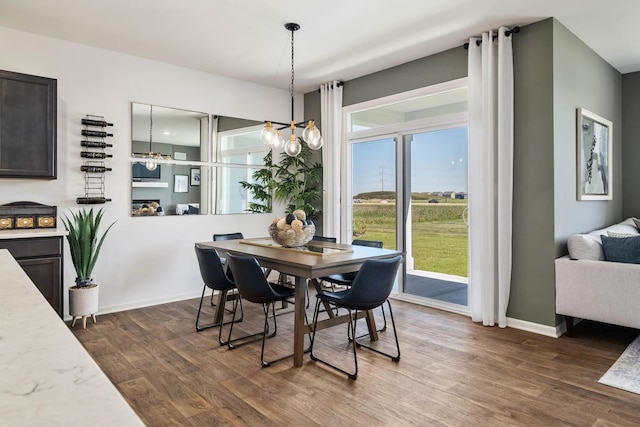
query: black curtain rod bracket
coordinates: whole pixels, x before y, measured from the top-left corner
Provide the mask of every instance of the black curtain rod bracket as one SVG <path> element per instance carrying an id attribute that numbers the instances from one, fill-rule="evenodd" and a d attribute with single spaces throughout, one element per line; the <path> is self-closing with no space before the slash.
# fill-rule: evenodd
<path id="1" fill-rule="evenodd" d="M 519 26 L 515 26 L 510 30 L 506 30 L 505 32 L 505 36 L 508 37 L 512 35 L 510 34 L 516 34 L 520 32 L 520 28 Z M 468 50 L 469 46 L 469 42 L 465 42 L 463 46 L 465 50 Z M 476 40 L 476 46 L 478 46 L 478 47 L 482 44 L 482 40 Z M 493 36 L 492 40 L 496 40 L 497 36 L 498 35 L 494 36 Z"/>
<path id="2" fill-rule="evenodd" d="M 340 81 L 338 81 L 336 85 L 338 87 L 343 86 L 344 84 L 344 82 Z M 316 91 L 319 93 L 321 92 L 320 88 Z M 333 84 L 331 87 L 333 88 Z"/>

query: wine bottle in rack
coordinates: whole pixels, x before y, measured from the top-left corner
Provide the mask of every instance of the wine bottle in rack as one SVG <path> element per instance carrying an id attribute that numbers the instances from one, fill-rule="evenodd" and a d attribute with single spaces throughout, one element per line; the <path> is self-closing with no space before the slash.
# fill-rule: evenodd
<path id="1" fill-rule="evenodd" d="M 99 131 L 84 129 L 80 132 L 83 136 L 100 137 L 111 137 L 114 135 L 103 131 Z"/>
<path id="2" fill-rule="evenodd" d="M 102 197 L 79 197 L 76 199 L 76 203 L 81 204 L 102 204 L 106 202 L 109 202 L 113 199 Z"/>
<path id="3" fill-rule="evenodd" d="M 113 147 L 113 144 L 103 143 L 105 142 L 96 141 L 82 140 L 81 142 L 81 146 L 85 147 L 104 148 Z"/>
<path id="4" fill-rule="evenodd" d="M 113 123 L 109 123 L 103 120 L 86 119 L 82 119 L 82 123 L 83 125 L 100 127 L 104 127 L 113 126 Z"/>
<path id="5" fill-rule="evenodd" d="M 86 158 L 101 159 L 108 158 L 112 158 L 113 156 L 112 154 L 108 154 L 100 152 L 89 152 L 83 151 L 80 153 L 81 157 Z"/>
<path id="6" fill-rule="evenodd" d="M 112 171 L 112 168 L 101 166 L 86 165 L 82 165 L 80 168 L 81 171 L 91 173 L 103 173 L 108 171 Z"/>

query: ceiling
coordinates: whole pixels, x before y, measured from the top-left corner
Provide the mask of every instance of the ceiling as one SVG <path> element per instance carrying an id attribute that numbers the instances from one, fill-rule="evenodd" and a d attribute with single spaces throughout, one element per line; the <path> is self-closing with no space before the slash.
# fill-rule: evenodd
<path id="1" fill-rule="evenodd" d="M 640 26 L 636 23 L 640 12 L 640 1 L 633 0 L 462 0 L 324 0 L 316 2 L 317 7 L 304 7 L 308 3 L 295 0 L 108 0 L 0 0 L 0 26 L 39 34 L 284 89 L 288 88 L 290 77 L 290 34 L 284 27 L 285 22 L 298 22 L 302 27 L 295 35 L 295 75 L 296 91 L 307 92 L 330 80 L 348 80 L 461 45 L 471 36 L 502 25 L 523 25 L 553 16 L 621 73 L 640 71 Z"/>

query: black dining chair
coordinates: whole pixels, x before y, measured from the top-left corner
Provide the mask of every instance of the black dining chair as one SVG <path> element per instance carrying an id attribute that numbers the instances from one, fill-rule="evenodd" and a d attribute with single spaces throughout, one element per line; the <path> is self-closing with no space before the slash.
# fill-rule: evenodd
<path id="1" fill-rule="evenodd" d="M 337 241 L 338 240 L 334 237 L 327 237 L 319 235 L 315 235 L 312 237 L 312 241 L 321 241 L 325 242 L 336 243 Z"/>
<path id="2" fill-rule="evenodd" d="M 228 253 L 228 262 L 235 279 L 235 283 L 241 298 L 253 303 L 262 305 L 265 316 L 263 331 L 238 338 L 232 339 L 233 326 L 239 302 L 237 299 L 234 304 L 232 321 L 227 342 L 228 348 L 233 349 L 239 346 L 262 338 L 261 361 L 262 367 L 267 367 L 276 362 L 292 357 L 293 353 L 271 361 L 264 360 L 265 339 L 273 337 L 277 334 L 277 326 L 275 308 L 275 303 L 280 302 L 292 297 L 295 293 L 294 289 L 269 283 L 264 275 L 263 271 L 256 259 L 250 256 Z M 269 313 L 271 309 L 273 324 L 273 332 L 269 335 Z"/>
<path id="3" fill-rule="evenodd" d="M 234 232 L 236 233 L 217 234 L 213 234 L 213 239 L 214 241 L 235 240 L 244 239 L 243 233 L 239 232 Z"/>
<path id="4" fill-rule="evenodd" d="M 358 373 L 357 347 L 364 347 L 389 357 L 397 363 L 400 359 L 400 350 L 395 323 L 391 306 L 388 298 L 393 288 L 397 273 L 402 257 L 396 256 L 392 258 L 365 261 L 355 277 L 349 289 L 343 291 L 324 293 L 316 295 L 316 304 L 314 312 L 313 325 L 310 348 L 311 359 L 322 363 L 348 375 L 349 379 L 356 380 Z M 355 370 L 350 372 L 320 358 L 314 352 L 314 348 L 317 329 L 318 315 L 321 304 L 326 302 L 337 308 L 347 308 L 349 317 L 348 339 L 353 348 Z M 356 337 L 356 331 L 358 312 L 375 309 L 382 306 L 386 302 L 388 306 L 396 347 L 396 355 L 390 354 L 362 343 L 358 339 L 362 337 Z"/>
<path id="5" fill-rule="evenodd" d="M 332 293 L 336 290 L 335 286 L 350 287 L 356 275 L 357 271 L 349 272 L 331 275 L 330 276 L 321 278 L 321 282 L 327 282 L 331 284 Z M 373 240 L 353 239 L 352 245 L 371 247 L 383 249 L 383 241 Z M 387 324 L 386 316 L 384 311 L 384 307 L 382 307 L 383 325 L 380 331 L 386 330 Z"/>
<path id="6" fill-rule="evenodd" d="M 322 280 L 333 284 L 334 285 L 344 286 L 348 287 L 352 284 L 357 272 L 348 272 L 346 273 L 336 274 L 321 278 Z M 368 247 L 383 248 L 383 242 L 381 241 L 369 240 L 355 239 L 352 241 L 352 245 L 366 246 Z M 332 291 L 336 289 L 332 287 Z"/>
<path id="7" fill-rule="evenodd" d="M 237 293 L 233 295 L 233 298 L 229 298 L 229 292 L 233 291 L 236 287 L 226 274 L 219 256 L 215 249 L 195 243 L 195 251 L 199 266 L 201 276 L 204 284 L 197 315 L 196 320 L 196 331 L 199 332 L 203 330 L 218 326 L 219 328 L 218 340 L 221 345 L 228 344 L 222 340 L 222 326 L 231 322 L 224 323 L 224 313 L 227 299 L 239 299 Z M 221 293 L 220 305 L 216 310 L 221 310 L 220 320 L 204 326 L 200 325 L 199 320 L 201 313 L 204 295 L 207 288 L 212 289 L 212 296 L 215 291 Z M 237 321 L 241 321 L 243 317 L 242 306 L 241 308 L 241 318 Z"/>
<path id="8" fill-rule="evenodd" d="M 237 240 L 241 240 L 244 239 L 243 233 L 239 232 L 232 233 L 225 233 L 219 234 L 213 233 L 213 241 Z M 227 274 L 231 280 L 234 280 L 232 276 L 226 265 L 226 257 L 220 257 L 221 260 Z M 213 299 L 213 295 L 212 293 L 211 303 L 212 307 L 214 304 Z"/>

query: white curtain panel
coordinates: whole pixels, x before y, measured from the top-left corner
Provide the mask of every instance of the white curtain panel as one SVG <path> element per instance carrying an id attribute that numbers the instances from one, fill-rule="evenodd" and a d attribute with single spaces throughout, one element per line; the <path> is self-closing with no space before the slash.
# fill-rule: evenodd
<path id="1" fill-rule="evenodd" d="M 343 87 L 338 85 L 338 80 L 320 85 L 321 97 L 321 132 L 324 142 L 322 150 L 323 174 L 323 235 L 336 238 L 340 243 L 340 194 L 341 164 L 340 159 L 342 128 L 342 109 Z"/>
<path id="2" fill-rule="evenodd" d="M 469 306 L 473 321 L 489 326 L 506 327 L 506 315 L 510 292 L 512 259 L 513 137 L 513 65 L 511 36 L 505 36 L 506 27 L 500 27 L 495 40 L 493 31 L 483 34 L 481 38 L 470 38 L 468 53 L 469 113 Z M 483 41 L 478 47 L 477 40 Z"/>

